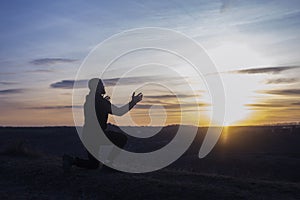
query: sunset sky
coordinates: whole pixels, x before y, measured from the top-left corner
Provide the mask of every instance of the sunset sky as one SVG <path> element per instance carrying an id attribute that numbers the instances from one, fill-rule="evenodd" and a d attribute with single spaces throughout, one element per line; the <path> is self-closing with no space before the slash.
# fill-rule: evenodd
<path id="1" fill-rule="evenodd" d="M 226 98 L 226 125 L 249 125 L 292 122 L 298 122 L 300 117 L 300 75 L 300 0 L 281 1 L 242 1 L 236 0 L 196 1 L 131 1 L 32 1 L 14 1 L 2 0 L 0 4 L 0 21 L 1 25 L 0 42 L 0 104 L 1 108 L 0 125 L 11 126 L 74 125 L 72 114 L 72 88 L 77 71 L 86 56 L 97 44 L 113 35 L 129 29 L 147 27 L 160 27 L 176 30 L 194 39 L 204 48 L 219 70 L 224 83 Z M 130 101 L 130 88 L 138 86 L 143 82 L 174 84 L 178 85 L 178 95 L 185 99 L 182 112 L 187 113 L 193 119 L 195 109 L 189 98 L 197 98 L 203 119 L 200 125 L 206 125 L 210 110 L 209 91 L 199 83 L 196 96 L 181 88 L 182 82 L 171 75 L 161 72 L 153 73 L 146 69 L 132 74 L 123 80 L 123 92 L 118 99 L 111 99 L 117 105 Z M 156 85 L 141 87 L 145 99 L 130 113 L 138 125 L 160 125 L 180 123 L 176 97 Z M 104 77 L 109 96 L 122 70 L 126 71 L 126 66 L 116 62 L 114 69 Z M 160 121 L 163 112 L 154 113 L 151 124 L 147 113 L 152 105 L 163 105 L 168 117 L 166 123 Z M 82 87 L 76 89 L 87 94 L 86 80 L 82 80 Z M 191 84 L 198 84 L 194 77 L 186 77 Z M 126 121 L 121 120 L 117 125 L 128 125 Z M 174 62 L 184 70 L 185 66 Z M 216 74 L 206 74 L 206 76 L 216 76 Z M 82 109 L 79 101 L 77 109 Z M 127 61 L 128 66 L 132 63 Z"/>

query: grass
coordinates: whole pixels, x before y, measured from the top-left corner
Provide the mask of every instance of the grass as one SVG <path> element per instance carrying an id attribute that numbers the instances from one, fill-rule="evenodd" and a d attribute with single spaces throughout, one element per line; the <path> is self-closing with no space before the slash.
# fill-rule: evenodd
<path id="1" fill-rule="evenodd" d="M 0 155 L 13 156 L 19 157 L 17 156 L 24 157 L 40 157 L 41 155 L 42 154 L 34 150 L 27 145 L 25 143 L 23 140 L 17 140 L 13 142 L 5 147 L 4 148 L 0 153 Z"/>

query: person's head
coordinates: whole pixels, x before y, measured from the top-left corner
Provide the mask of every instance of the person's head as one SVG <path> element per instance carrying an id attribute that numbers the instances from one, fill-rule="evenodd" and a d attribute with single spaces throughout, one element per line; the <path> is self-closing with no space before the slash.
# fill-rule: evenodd
<path id="1" fill-rule="evenodd" d="M 89 86 L 90 91 L 100 94 L 105 94 L 106 92 L 104 86 L 104 85 L 101 79 L 97 78 L 92 78 L 94 79 L 90 79 L 88 83 L 88 88 Z"/>

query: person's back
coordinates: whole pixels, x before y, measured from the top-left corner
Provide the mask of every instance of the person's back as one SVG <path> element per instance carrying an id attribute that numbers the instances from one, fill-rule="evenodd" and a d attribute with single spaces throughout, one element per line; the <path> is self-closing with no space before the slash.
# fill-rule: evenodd
<path id="1" fill-rule="evenodd" d="M 88 129 L 90 129 L 87 127 L 93 126 L 95 122 L 95 120 L 94 116 L 91 116 L 91 113 L 96 113 L 97 121 L 97 123 L 99 123 L 103 131 L 105 131 L 107 127 L 108 114 L 111 114 L 111 103 L 106 99 L 102 97 L 104 96 L 92 94 L 91 93 L 86 96 L 86 100 L 84 106 L 84 112 L 85 120 L 84 127 Z"/>

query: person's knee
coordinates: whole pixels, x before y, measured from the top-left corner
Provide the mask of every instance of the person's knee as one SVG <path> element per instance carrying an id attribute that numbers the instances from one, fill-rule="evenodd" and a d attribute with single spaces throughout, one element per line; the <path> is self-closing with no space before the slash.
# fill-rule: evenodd
<path id="1" fill-rule="evenodd" d="M 117 137 L 116 139 L 115 137 L 115 141 L 114 141 L 116 145 L 120 147 L 121 148 L 122 148 L 126 145 L 127 141 L 127 137 L 125 135 L 121 134 L 120 133 Z"/>
<path id="2" fill-rule="evenodd" d="M 124 147 L 127 142 L 128 139 L 127 136 L 121 133 L 111 132 L 107 132 L 107 135 L 110 140 L 116 145 L 122 148 L 123 147 Z"/>

